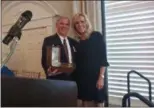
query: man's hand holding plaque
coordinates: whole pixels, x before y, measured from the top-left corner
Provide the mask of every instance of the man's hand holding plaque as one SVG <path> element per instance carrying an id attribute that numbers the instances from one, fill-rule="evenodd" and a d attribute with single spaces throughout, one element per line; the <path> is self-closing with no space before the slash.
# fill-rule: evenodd
<path id="1" fill-rule="evenodd" d="M 58 72 L 58 69 L 52 69 L 50 66 L 47 71 L 48 76 L 53 76 L 61 74 L 63 72 Z"/>

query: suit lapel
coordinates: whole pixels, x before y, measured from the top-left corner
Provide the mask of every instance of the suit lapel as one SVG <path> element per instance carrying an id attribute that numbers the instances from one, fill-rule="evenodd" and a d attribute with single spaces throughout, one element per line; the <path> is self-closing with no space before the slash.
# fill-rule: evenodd
<path id="1" fill-rule="evenodd" d="M 54 42 L 55 46 L 59 45 L 62 46 L 62 43 L 58 35 L 56 34 L 55 33 L 55 38 Z"/>
<path id="2" fill-rule="evenodd" d="M 70 38 L 68 38 L 69 44 L 70 44 L 71 54 L 73 52 L 72 45 Z"/>
<path id="3" fill-rule="evenodd" d="M 74 48 L 73 50 L 74 47 L 70 38 L 68 37 L 69 42 L 71 51 L 72 58 L 72 62 L 74 62 Z"/>

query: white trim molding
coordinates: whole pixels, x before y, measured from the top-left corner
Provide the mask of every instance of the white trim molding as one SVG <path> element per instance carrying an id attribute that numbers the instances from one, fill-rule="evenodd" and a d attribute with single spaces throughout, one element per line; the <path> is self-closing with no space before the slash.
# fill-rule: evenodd
<path id="1" fill-rule="evenodd" d="M 46 2 L 48 1 L 4 1 L 4 4 L 2 1 L 2 14 L 5 14 L 13 8 L 18 5 L 25 3 L 29 3 L 39 6 L 39 7 L 44 9 L 48 12 L 49 12 L 50 14 L 52 9 L 53 13 L 57 15 L 58 13 L 56 9 L 51 5 L 48 3 Z M 52 13 L 51 15 L 53 15 Z"/>
<path id="2" fill-rule="evenodd" d="M 47 26 L 48 27 L 50 31 L 49 32 L 48 30 L 49 34 L 53 32 L 51 31 L 54 31 L 52 25 L 54 24 L 54 20 L 59 13 L 57 11 L 53 6 L 46 1 L 2 1 L 2 30 L 3 32 L 7 32 L 10 28 L 17 20 L 17 19 L 21 14 L 22 13 L 26 10 L 28 10 L 32 11 L 33 15 L 32 20 L 23 28 L 26 29 L 41 27 Z M 8 19 L 5 18 L 10 18 L 8 17 L 12 18 L 9 22 Z M 37 12 L 40 10 L 42 11 L 41 14 Z M 20 8 L 18 11 L 19 6 L 24 8 Z M 11 13 L 13 10 L 13 12 L 10 16 L 10 11 Z M 27 7 L 29 5 L 32 7 Z M 13 17 L 12 15 L 13 13 Z M 4 21 L 5 20 L 7 21 Z"/>

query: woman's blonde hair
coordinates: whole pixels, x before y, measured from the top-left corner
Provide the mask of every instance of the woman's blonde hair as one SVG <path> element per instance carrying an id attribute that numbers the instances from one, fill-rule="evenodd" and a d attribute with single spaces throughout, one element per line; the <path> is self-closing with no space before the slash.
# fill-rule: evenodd
<path id="1" fill-rule="evenodd" d="M 93 30 L 92 31 L 92 26 L 86 14 L 80 13 L 78 13 L 74 15 L 72 19 L 72 26 L 75 32 L 78 36 L 77 38 L 81 38 L 79 37 L 80 35 L 76 29 L 75 25 L 76 21 L 75 23 L 76 19 L 77 18 L 81 16 L 84 17 L 86 24 L 87 30 L 85 35 L 87 40 L 89 38 L 91 33 Z"/>

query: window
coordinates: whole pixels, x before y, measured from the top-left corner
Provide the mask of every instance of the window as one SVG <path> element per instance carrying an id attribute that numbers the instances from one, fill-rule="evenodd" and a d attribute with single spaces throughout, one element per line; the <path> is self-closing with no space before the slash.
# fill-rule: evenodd
<path id="1" fill-rule="evenodd" d="M 135 70 L 139 72 L 150 80 L 152 84 L 152 98 L 154 103 L 154 1 L 106 1 L 104 2 L 105 8 L 105 14 L 106 32 L 107 52 L 108 60 L 110 64 L 110 66 L 108 69 L 108 84 L 109 94 L 109 103 L 120 104 L 121 106 L 121 100 L 123 96 L 127 93 L 127 73 L 131 70 Z M 148 98 L 148 84 L 141 78 L 134 74 L 131 74 L 130 79 L 131 91 L 137 92 L 144 96 Z M 115 97 L 116 102 L 113 102 Z M 119 100 L 119 102 L 116 101 Z"/>

